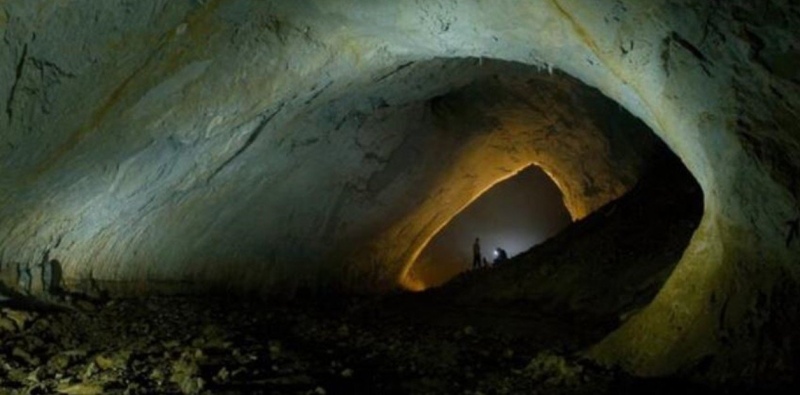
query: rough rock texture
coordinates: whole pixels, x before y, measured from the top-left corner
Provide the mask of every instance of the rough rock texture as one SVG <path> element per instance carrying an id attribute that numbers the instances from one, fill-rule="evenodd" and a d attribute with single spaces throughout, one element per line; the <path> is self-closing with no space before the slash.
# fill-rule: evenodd
<path id="1" fill-rule="evenodd" d="M 38 72 L 29 57 L 59 41 L 37 38 L 20 54 L 16 82 L 9 100 L 11 130 L 40 127 L 41 133 L 21 140 L 9 134 L 3 181 L 7 188 L 0 227 L 7 234 L 1 245 L 7 282 L 34 294 L 46 288 L 43 270 L 53 259 L 62 265 L 67 284 L 81 281 L 141 283 L 135 287 L 155 289 L 154 281 L 266 291 L 333 286 L 361 289 L 394 287 L 427 241 L 464 206 L 493 184 L 536 162 L 562 186 L 568 208 L 576 219 L 625 192 L 635 181 L 654 144 L 645 127 L 597 92 L 567 77 L 513 63 L 473 59 L 421 59 L 400 63 L 386 52 L 357 68 L 349 59 L 331 51 L 323 61 L 306 58 L 336 49 L 337 42 L 317 42 L 312 34 L 291 30 L 272 9 L 222 2 L 215 12 L 211 4 L 185 12 L 214 21 L 219 30 L 191 36 L 191 26 L 179 25 L 159 50 L 139 54 L 125 46 L 126 56 L 156 56 L 182 48 L 180 59 L 150 60 L 99 101 L 100 111 L 76 130 L 67 125 L 86 121 L 81 113 L 65 110 L 57 116 L 22 103 L 15 93 L 28 83 L 25 75 Z M 249 10 L 271 16 L 278 32 L 262 28 L 245 34 L 239 20 L 228 22 L 229 13 Z M 92 69 L 85 77 L 94 83 L 92 92 L 121 82 Z M 273 66 L 275 56 L 254 59 L 253 46 L 262 45 L 288 59 Z M 241 46 L 215 42 L 228 34 L 243 35 Z M 86 90 L 86 83 L 63 81 L 61 89 Z M 27 121 L 13 115 L 16 106 L 33 113 Z M 249 12 L 236 18 L 261 20 Z M 276 40 L 258 45 L 257 38 Z M 359 52 L 371 47 L 359 42 Z"/>
<path id="2" fill-rule="evenodd" d="M 313 287 L 328 283 L 374 285 L 395 282 L 435 231 L 503 172 L 483 165 L 474 185 L 437 195 L 437 190 L 459 174 L 459 155 L 481 140 L 461 139 L 457 131 L 438 126 L 427 100 L 473 81 L 482 71 L 457 62 L 433 75 L 425 71 L 433 58 L 495 58 L 561 70 L 594 87 L 644 121 L 678 155 L 704 188 L 705 216 L 680 263 L 652 304 L 594 349 L 597 359 L 620 362 L 641 374 L 659 374 L 702 363 L 717 377 L 754 377 L 785 370 L 796 363 L 799 240 L 791 235 L 798 219 L 800 133 L 797 128 L 800 83 L 797 42 L 800 11 L 795 1 L 500 0 L 491 2 L 311 0 L 287 2 L 254 0 L 54 2 L 11 1 L 0 2 L 0 262 L 13 281 L 33 293 L 47 287 L 43 268 L 55 258 L 68 278 L 142 282 L 212 280 L 248 289 L 283 283 Z"/>
<path id="3" fill-rule="evenodd" d="M 307 306 L 243 304 L 235 300 L 205 300 L 170 298 L 150 298 L 91 304 L 92 311 L 76 310 L 33 315 L 25 327 L 7 331 L 0 325 L 0 391 L 4 394 L 279 394 L 300 394 L 309 395 L 367 393 L 398 394 L 459 393 L 511 394 L 540 392 L 574 394 L 618 393 L 620 387 L 634 389 L 639 382 L 614 371 L 599 368 L 553 349 L 540 353 L 541 345 L 533 339 L 517 334 L 443 321 L 435 327 L 414 324 L 397 311 L 387 321 L 385 305 L 369 299 L 341 300 L 308 310 Z M 18 311 L 1 310 L 0 319 Z M 661 393 L 671 393 L 663 385 Z"/>
<path id="4" fill-rule="evenodd" d="M 646 173 L 630 193 L 569 226 L 562 234 L 522 256 L 495 267 L 470 272 L 439 289 L 383 295 L 259 301 L 230 298 L 153 298 L 90 300 L 68 293 L 60 305 L 65 310 L 29 312 L 20 309 L 0 309 L 0 393 L 128 394 L 174 393 L 199 394 L 612 394 L 701 394 L 730 393 L 730 384 L 714 390 L 681 376 L 656 380 L 633 378 L 617 369 L 602 368 L 578 353 L 617 327 L 628 309 L 646 306 L 679 259 L 702 213 L 702 194 L 690 174 L 673 158 L 670 164 Z M 643 210 L 649 219 L 656 218 L 665 226 L 653 228 L 641 220 Z M 504 278 L 515 276 L 514 288 Z M 755 387 L 751 393 L 764 393 L 762 387 Z"/>

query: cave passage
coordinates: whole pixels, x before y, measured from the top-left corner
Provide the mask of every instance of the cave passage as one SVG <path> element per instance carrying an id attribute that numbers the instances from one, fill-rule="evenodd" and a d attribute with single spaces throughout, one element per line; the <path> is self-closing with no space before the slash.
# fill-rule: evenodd
<path id="1" fill-rule="evenodd" d="M 588 216 L 569 225 L 553 237 L 491 270 L 465 272 L 440 289 L 433 290 L 430 295 L 458 305 L 469 306 L 485 305 L 488 310 L 499 308 L 518 312 L 535 311 L 560 323 L 563 330 L 552 334 L 541 325 L 538 331 L 544 342 L 562 342 L 565 348 L 578 349 L 602 338 L 652 301 L 679 261 L 696 230 L 703 212 L 703 195 L 696 181 L 675 156 L 667 151 L 663 151 L 632 190 L 625 195 L 609 203 Z"/>
<path id="2" fill-rule="evenodd" d="M 578 352 L 606 336 L 649 303 L 678 262 L 702 215 L 702 194 L 695 180 L 677 159 L 667 152 L 665 158 L 655 160 L 630 192 L 571 224 L 556 189 L 549 191 L 550 204 L 562 211 L 555 216 L 565 227 L 558 234 L 493 269 L 462 272 L 454 280 L 424 292 L 366 296 L 340 294 L 297 296 L 288 300 L 280 299 L 156 296 L 109 299 L 102 295 L 67 294 L 56 312 L 19 307 L 0 311 L 0 354 L 6 361 L 0 368 L 0 389 L 21 390 L 32 386 L 67 394 L 135 393 L 227 393 L 346 394 L 359 393 L 410 394 L 479 392 L 500 394 L 543 393 L 587 393 L 716 394 L 714 390 L 698 383 L 679 380 L 650 380 L 631 376 L 585 361 Z M 473 202 L 477 208 L 509 203 L 509 196 L 522 199 L 514 214 L 531 202 L 531 190 L 541 193 L 550 178 L 534 167 L 530 167 L 502 182 Z M 36 384 L 28 371 L 35 367 Z M 529 215 L 540 209 L 529 207 Z"/>
<path id="3" fill-rule="evenodd" d="M 436 59 L 385 70 L 338 93 L 325 98 L 269 130 L 270 121 L 283 111 L 280 106 L 242 124 L 231 139 L 242 143 L 229 159 L 210 170 L 173 153 L 182 146 L 173 135 L 151 143 L 110 171 L 110 177 L 88 179 L 99 187 L 93 204 L 83 202 L 87 189 L 69 188 L 59 212 L 73 217 L 69 204 L 85 204 L 77 222 L 95 235 L 78 244 L 76 231 L 58 239 L 34 263 L 0 262 L 0 293 L 14 297 L 0 317 L 6 335 L 0 352 L 15 361 L 0 374 L 0 387 L 29 388 L 27 370 L 47 361 L 40 378 L 47 390 L 86 393 L 125 391 L 197 393 L 223 391 L 246 393 L 256 389 L 293 393 L 446 393 L 450 381 L 469 388 L 494 389 L 505 372 L 554 361 L 585 369 L 565 357 L 597 343 L 652 300 L 680 258 L 702 214 L 702 195 L 690 173 L 649 128 L 600 92 L 567 75 L 513 62 L 470 58 Z M 513 259 L 488 270 L 469 270 L 472 240 L 480 236 L 487 260 L 496 246 L 505 249 Z M 204 181 L 172 175 L 188 195 L 152 183 L 184 166 L 205 176 Z M 530 392 L 530 378 L 543 372 L 535 367 L 531 375 L 512 379 L 511 393 Z M 54 280 L 51 262 L 65 263 L 65 281 Z M 135 205 L 149 193 L 162 197 L 163 208 L 148 210 L 158 196 Z M 22 224 L 50 227 L 60 223 L 50 217 Z M 411 279 L 421 293 L 394 293 Z M 267 301 L 263 306 L 234 297 L 254 295 Z M 145 177 L 125 166 L 149 168 L 153 179 Z M 51 337 L 63 333 L 62 342 L 30 340 Z M 127 199 L 125 212 L 109 210 Z M 83 173 L 79 166 L 65 173 L 75 177 Z M 463 340 L 481 345 L 477 351 L 463 345 Z M 91 252 L 98 250 L 114 259 L 106 261 Z M 482 350 L 492 354 L 491 368 L 484 359 Z M 593 378 L 607 378 L 607 372 L 590 372 Z M 188 189 L 185 180 L 203 185 Z"/>
<path id="4" fill-rule="evenodd" d="M 497 247 L 505 249 L 510 257 L 523 252 L 553 236 L 571 222 L 570 214 L 565 208 L 561 192 L 549 176 L 537 166 L 533 165 L 496 184 L 456 215 L 428 244 L 413 265 L 409 274 L 419 280 L 428 287 L 441 285 L 454 276 L 472 267 L 472 242 L 479 237 L 483 256 L 490 264 L 496 257 L 493 252 Z"/>
<path id="5" fill-rule="evenodd" d="M 497 0 L 332 0 L 54 1 L 0 0 L 0 295 L 0 393 L 129 394 L 172 393 L 388 394 L 653 393 L 688 393 L 657 382 L 632 390 L 645 377 L 664 377 L 670 385 L 689 379 L 733 389 L 795 387 L 800 373 L 800 238 L 800 2 L 739 0 Z M 499 214 L 477 220 L 479 227 L 456 224 L 485 193 L 534 163 L 555 183 L 571 223 L 545 241 L 546 228 L 503 234 Z M 474 237 L 482 238 L 484 255 L 499 245 L 516 256 L 489 270 L 463 270 Z M 503 204 L 511 212 L 536 208 L 534 200 Z"/>

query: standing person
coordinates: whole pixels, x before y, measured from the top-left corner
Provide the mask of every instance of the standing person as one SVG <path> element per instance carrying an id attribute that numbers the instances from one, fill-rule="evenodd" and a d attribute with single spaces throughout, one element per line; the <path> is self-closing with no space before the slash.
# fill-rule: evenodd
<path id="1" fill-rule="evenodd" d="M 472 268 L 475 269 L 481 267 L 482 258 L 480 245 L 479 238 L 476 238 L 474 243 L 473 246 L 473 257 Z"/>
<path id="2" fill-rule="evenodd" d="M 790 247 L 789 246 L 792 240 L 800 234 L 800 218 L 798 218 L 793 220 L 787 221 L 786 224 L 789 228 L 789 232 L 786 241 L 786 247 Z"/>

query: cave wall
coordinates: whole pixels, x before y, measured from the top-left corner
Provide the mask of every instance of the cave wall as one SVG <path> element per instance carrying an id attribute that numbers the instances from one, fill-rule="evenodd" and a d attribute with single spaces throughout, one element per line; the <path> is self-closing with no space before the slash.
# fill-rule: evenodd
<path id="1" fill-rule="evenodd" d="M 593 90 L 587 89 L 573 80 L 548 74 L 512 76 L 510 70 L 504 70 L 504 75 L 477 82 L 431 102 L 438 126 L 444 130 L 461 134 L 462 147 L 455 158 L 448 163 L 446 172 L 433 183 L 437 187 L 410 212 L 394 225 L 367 251 L 382 262 L 399 261 L 394 256 L 402 256 L 401 262 L 413 263 L 430 240 L 460 211 L 497 183 L 511 177 L 532 164 L 539 166 L 553 178 L 562 191 L 564 202 L 573 219 L 579 219 L 629 190 L 662 146 L 644 125 Z M 423 284 L 408 276 L 411 265 L 405 264 L 403 284 L 413 289 L 424 288 Z M 395 253 L 391 247 L 409 250 Z"/>
<path id="2" fill-rule="evenodd" d="M 796 301 L 800 242 L 786 243 L 789 221 L 798 218 L 798 129 L 797 5 L 789 1 L 764 2 L 512 0 L 490 2 L 310 0 L 290 2 L 239 0 L 185 1 L 87 1 L 35 2 L 12 0 L 0 4 L 0 167 L 0 259 L 4 275 L 15 281 L 14 267 L 38 268 L 51 259 L 59 259 L 67 276 L 130 281 L 223 279 L 224 284 L 253 288 L 286 280 L 311 286 L 344 278 L 351 283 L 383 283 L 396 280 L 405 263 L 443 223 L 503 173 L 489 167 L 466 192 L 427 196 L 454 176 L 453 161 L 469 159 L 482 139 L 463 139 L 421 99 L 439 96 L 474 80 L 482 71 L 442 69 L 437 77 L 421 71 L 410 81 L 400 78 L 412 66 L 436 58 L 495 58 L 561 70 L 596 88 L 642 120 L 682 159 L 704 189 L 705 216 L 682 260 L 653 303 L 591 351 L 598 360 L 617 362 L 641 374 L 662 374 L 708 360 L 713 374 L 743 377 L 781 369 L 792 357 L 791 337 L 779 336 L 798 321 Z M 378 132 L 355 139 L 362 120 Z M 750 352 L 778 356 L 766 362 L 753 362 Z M 367 235 L 370 243 L 356 254 L 350 249 Z M 370 87 L 386 85 L 379 95 L 369 95 Z M 567 177 L 552 175 L 567 191 Z M 450 162 L 440 159 L 440 152 L 452 152 Z"/>
<path id="3" fill-rule="evenodd" d="M 2 228 L 7 233 L 1 248 L 7 282 L 28 291 L 42 291 L 42 270 L 55 258 L 63 267 L 65 279 L 76 287 L 85 279 L 128 287 L 138 292 L 162 282 L 270 292 L 332 286 L 359 289 L 382 289 L 395 286 L 426 240 L 482 191 L 533 162 L 545 167 L 563 187 L 570 212 L 578 219 L 633 185 L 655 139 L 641 132 L 642 124 L 607 126 L 602 113 L 616 105 L 574 80 L 545 69 L 482 59 L 421 58 L 397 63 L 397 56 L 359 41 L 355 60 L 339 54 L 336 37 L 324 41 L 288 24 L 296 22 L 270 7 L 241 2 L 220 2 L 181 9 L 170 3 L 152 3 L 153 8 L 122 3 L 105 11 L 148 17 L 151 24 L 172 23 L 175 30 L 163 29 L 156 48 L 134 52 L 136 39 L 151 40 L 150 28 L 125 33 L 121 40 L 132 45 L 107 44 L 107 62 L 96 61 L 91 71 L 68 71 L 49 86 L 30 79 L 43 73 L 37 65 L 73 70 L 39 46 L 66 46 L 72 37 L 60 33 L 44 40 L 32 26 L 30 40 L 18 48 L 6 114 L 14 131 L 37 130 L 32 136 L 8 134 Z M 125 18 L 105 26 L 107 16 L 97 15 L 96 25 L 65 28 L 95 30 L 102 39 L 126 24 Z M 31 95 L 35 94 L 98 109 L 81 112 Z M 138 55 L 140 65 L 119 79 L 111 75 Z M 65 19 L 60 13 L 30 16 L 32 24 Z M 166 18 L 171 12 L 187 14 L 180 21 Z M 244 28 L 265 19 L 269 26 Z M 72 22 L 76 25 L 89 16 L 77 15 Z M 99 97 L 95 106 L 85 89 Z M 89 12 L 77 5 L 66 11 Z M 95 93 L 106 85 L 107 97 Z M 29 111 L 27 119 L 14 109 Z"/>

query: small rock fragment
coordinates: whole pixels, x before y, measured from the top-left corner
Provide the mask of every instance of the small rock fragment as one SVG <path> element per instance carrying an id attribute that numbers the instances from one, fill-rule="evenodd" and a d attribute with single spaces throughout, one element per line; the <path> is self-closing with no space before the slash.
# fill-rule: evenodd
<path id="1" fill-rule="evenodd" d="M 34 319 L 34 314 L 23 311 L 6 308 L 2 310 L 2 315 L 6 318 L 11 320 L 15 323 L 17 328 L 21 330 L 25 328 L 26 323 Z"/>
<path id="2" fill-rule="evenodd" d="M 222 367 L 217 373 L 214 378 L 214 381 L 218 383 L 224 383 L 228 381 L 230 377 L 230 373 L 226 367 Z"/>
<path id="3" fill-rule="evenodd" d="M 19 347 L 15 347 L 12 351 L 12 356 L 16 357 L 22 360 L 29 365 L 39 365 L 39 359 L 31 356 L 28 352 Z"/>
<path id="4" fill-rule="evenodd" d="M 337 335 L 340 337 L 348 337 L 350 333 L 349 327 L 345 324 L 342 324 L 337 330 Z"/>
<path id="5" fill-rule="evenodd" d="M 57 389 L 58 393 L 62 394 L 73 395 L 88 395 L 103 394 L 103 387 L 98 384 L 90 383 L 79 383 L 77 384 L 73 384 L 59 385 Z"/>
<path id="6" fill-rule="evenodd" d="M 16 332 L 18 329 L 14 321 L 9 318 L 5 317 L 0 317 L 0 332 Z"/>

